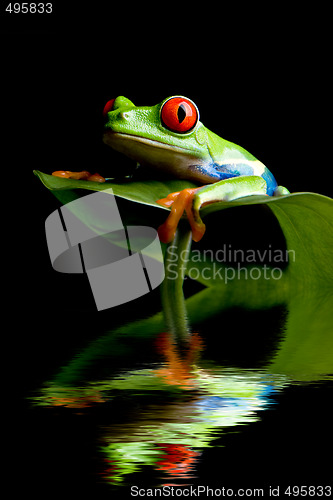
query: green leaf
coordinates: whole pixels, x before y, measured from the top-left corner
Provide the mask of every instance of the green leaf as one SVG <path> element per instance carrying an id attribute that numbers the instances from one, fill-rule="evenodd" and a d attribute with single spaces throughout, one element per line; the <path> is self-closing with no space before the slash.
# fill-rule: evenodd
<path id="1" fill-rule="evenodd" d="M 302 286 L 327 286 L 332 289 L 333 283 L 333 260 L 332 256 L 333 240 L 333 200 L 328 197 L 313 193 L 294 193 L 282 197 L 252 196 L 229 202 L 217 202 L 202 209 L 202 216 L 204 217 L 214 212 L 237 206 L 247 206 L 257 204 L 266 204 L 278 220 L 286 240 L 287 249 L 293 252 L 294 257 L 291 261 L 286 272 L 290 278 Z"/>
<path id="2" fill-rule="evenodd" d="M 204 218 L 215 212 L 240 206 L 267 205 L 278 220 L 286 240 L 288 250 L 294 253 L 294 257 L 286 271 L 288 278 L 292 280 L 294 286 L 297 282 L 301 287 L 308 286 L 327 286 L 332 287 L 333 275 L 333 262 L 331 250 L 333 246 L 333 200 L 328 197 L 313 193 L 295 193 L 280 197 L 272 197 L 257 195 L 242 198 L 228 202 L 223 201 L 210 204 L 201 210 L 201 214 Z M 155 201 L 166 196 L 171 192 L 195 186 L 192 182 L 177 180 L 167 180 L 162 182 L 155 180 L 147 180 L 143 182 L 107 183 L 100 183 L 59 178 L 36 171 L 34 172 L 48 189 L 55 193 L 64 204 L 78 197 L 78 189 L 101 191 L 111 188 L 116 196 L 138 203 L 164 209 Z M 200 278 L 197 278 L 207 286 L 218 284 L 218 275 L 216 280 L 209 280 L 209 284 Z M 146 224 L 150 222 L 145 212 Z"/>
<path id="3" fill-rule="evenodd" d="M 196 279 L 209 287 L 186 300 L 186 307 L 191 325 L 198 324 L 228 308 L 237 307 L 260 309 L 285 304 L 289 310 L 285 335 L 274 358 L 269 365 L 271 370 L 277 373 L 287 374 L 299 380 L 316 380 L 324 374 L 333 373 L 332 358 L 333 347 L 331 334 L 333 285 L 333 199 L 314 193 L 295 193 L 281 197 L 253 196 L 229 202 L 219 202 L 204 207 L 200 214 L 208 219 L 210 214 L 239 206 L 246 208 L 252 205 L 267 205 L 277 219 L 285 237 L 287 249 L 294 252 L 294 257 L 283 271 L 280 279 L 251 279 L 244 273 L 226 283 L 225 276 L 227 267 L 218 262 L 189 261 L 189 269 L 197 269 L 199 273 Z M 115 195 L 140 204 L 161 208 L 155 201 L 171 192 L 194 186 L 190 182 L 175 180 L 101 184 L 57 178 L 40 172 L 35 172 L 46 187 L 55 193 L 66 194 L 68 200 L 78 196 L 77 188 L 88 190 L 103 190 L 111 187 Z M 119 344 L 123 348 L 125 356 L 133 338 L 150 339 L 165 330 L 165 324 L 161 313 L 152 318 L 122 326 L 94 343 L 58 374 L 57 383 L 71 383 L 84 372 L 86 364 L 94 363 L 101 353 L 119 353 Z M 207 280 L 202 274 L 203 264 L 218 271 L 220 265 L 221 273 L 215 272 L 215 277 Z M 155 211 L 148 208 L 146 223 L 150 224 L 149 213 Z M 260 220 L 255 222 L 260 225 Z"/>
<path id="4" fill-rule="evenodd" d="M 171 192 L 176 192 L 189 187 L 197 187 L 197 185 L 188 181 L 178 180 L 169 180 L 165 181 L 147 180 L 139 182 L 135 181 L 120 183 L 109 182 L 101 183 L 79 180 L 66 179 L 46 174 L 36 170 L 35 174 L 49 190 L 54 191 L 74 190 L 81 189 L 93 191 L 101 191 L 112 188 L 115 195 L 134 202 L 157 207 L 165 210 L 165 208 L 155 202 L 158 200 L 165 197 Z"/>

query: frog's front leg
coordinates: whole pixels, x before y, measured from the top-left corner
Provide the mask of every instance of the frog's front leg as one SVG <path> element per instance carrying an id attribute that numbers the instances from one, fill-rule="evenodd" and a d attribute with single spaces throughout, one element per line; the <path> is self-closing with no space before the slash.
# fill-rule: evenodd
<path id="1" fill-rule="evenodd" d="M 156 201 L 161 205 L 167 207 L 171 207 L 171 211 L 165 223 L 159 227 L 158 233 L 161 241 L 167 243 L 173 240 L 180 219 L 185 210 L 192 230 L 192 237 L 194 241 L 200 241 L 205 232 L 205 224 L 202 222 L 199 211 L 202 205 L 219 201 L 231 201 L 243 197 L 258 194 L 266 194 L 267 189 L 267 185 L 264 179 L 258 176 L 239 176 L 201 187 L 192 189 L 188 189 L 175 193 L 171 193 L 166 198 Z"/>

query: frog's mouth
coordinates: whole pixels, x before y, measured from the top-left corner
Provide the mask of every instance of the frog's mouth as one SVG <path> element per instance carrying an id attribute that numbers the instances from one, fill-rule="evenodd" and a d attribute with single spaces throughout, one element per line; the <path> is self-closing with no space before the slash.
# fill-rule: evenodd
<path id="1" fill-rule="evenodd" d="M 189 179 L 193 179 L 193 174 L 190 167 L 194 165 L 198 165 L 203 162 L 194 155 L 191 150 L 173 145 L 171 146 L 165 143 L 139 136 L 107 130 L 104 134 L 103 138 L 103 142 L 119 152 L 134 160 L 140 164 L 146 166 L 164 171 L 179 178 Z"/>

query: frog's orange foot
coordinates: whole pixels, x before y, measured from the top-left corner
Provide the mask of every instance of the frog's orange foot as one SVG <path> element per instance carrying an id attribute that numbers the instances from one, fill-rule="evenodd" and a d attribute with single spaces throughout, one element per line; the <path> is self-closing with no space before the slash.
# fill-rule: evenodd
<path id="1" fill-rule="evenodd" d="M 203 236 L 205 232 L 205 226 L 200 217 L 198 212 L 193 209 L 193 198 L 198 188 L 189 188 L 178 192 L 171 193 L 165 198 L 156 201 L 157 203 L 168 208 L 171 207 L 171 211 L 165 222 L 158 228 L 158 232 L 160 239 L 163 243 L 168 243 L 172 241 L 175 235 L 179 221 L 185 210 L 192 230 L 192 237 L 194 241 L 199 241 Z"/>
<path id="2" fill-rule="evenodd" d="M 91 174 L 90 172 L 86 171 L 77 172 L 67 171 L 56 171 L 51 174 L 54 176 L 64 178 L 79 180 L 86 180 L 96 182 L 101 182 L 99 183 L 105 182 L 105 178 L 98 174 L 99 173 Z"/>

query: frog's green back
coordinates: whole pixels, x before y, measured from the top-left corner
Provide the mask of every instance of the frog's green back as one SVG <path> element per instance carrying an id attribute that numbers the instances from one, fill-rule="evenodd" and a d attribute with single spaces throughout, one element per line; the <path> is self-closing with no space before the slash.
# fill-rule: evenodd
<path id="1" fill-rule="evenodd" d="M 207 144 L 208 150 L 215 163 L 221 164 L 226 163 L 231 163 L 233 159 L 237 160 L 244 159 L 252 161 L 256 161 L 257 159 L 253 155 L 243 148 L 231 142 L 224 139 L 206 128 L 207 140 Z"/>

